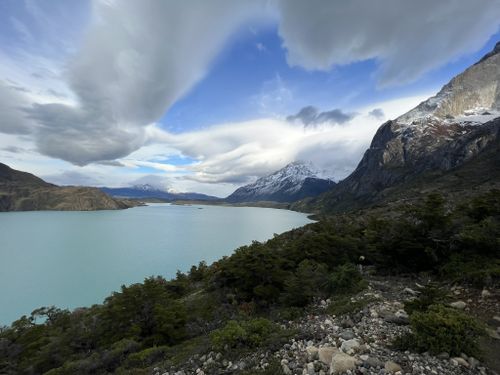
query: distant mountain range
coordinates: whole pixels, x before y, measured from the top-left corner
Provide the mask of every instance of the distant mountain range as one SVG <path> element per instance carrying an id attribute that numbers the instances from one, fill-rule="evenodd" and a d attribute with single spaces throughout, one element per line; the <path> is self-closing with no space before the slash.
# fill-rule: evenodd
<path id="1" fill-rule="evenodd" d="M 101 187 L 100 190 L 114 197 L 119 198 L 142 199 L 157 199 L 165 201 L 189 200 L 204 201 L 215 201 L 220 200 L 220 198 L 199 193 L 188 192 L 184 193 L 170 192 L 153 186 L 148 184 L 144 184 L 142 185 L 136 185 L 132 187 L 113 188 L 105 187 Z"/>
<path id="2" fill-rule="evenodd" d="M 129 208 L 137 204 L 112 198 L 97 188 L 87 187 L 62 187 L 48 183 L 41 179 L 29 173 L 15 170 L 0 162 L 0 211 L 54 210 L 79 210 L 83 211 L 100 210 L 109 210 Z"/>
<path id="3" fill-rule="evenodd" d="M 257 181 L 239 188 L 225 199 L 226 202 L 235 203 L 264 201 L 283 202 L 293 202 L 308 197 L 314 197 L 330 189 L 335 186 L 335 182 L 328 179 L 320 178 L 318 173 L 311 164 L 298 161 L 289 164 L 280 170 L 269 175 L 258 179 Z"/>
<path id="4" fill-rule="evenodd" d="M 317 197 L 297 203 L 291 208 L 309 211 L 340 211 L 380 202 L 397 192 L 400 197 L 410 196 L 409 190 L 413 189 L 412 194 L 439 188 L 444 192 L 455 191 L 460 187 L 468 193 L 474 190 L 496 188 L 500 187 L 500 165 L 498 153 L 500 142 L 500 41 L 491 52 L 446 84 L 437 95 L 426 100 L 410 111 L 394 120 L 388 121 L 379 128 L 368 149 L 354 172 L 329 191 Z"/>

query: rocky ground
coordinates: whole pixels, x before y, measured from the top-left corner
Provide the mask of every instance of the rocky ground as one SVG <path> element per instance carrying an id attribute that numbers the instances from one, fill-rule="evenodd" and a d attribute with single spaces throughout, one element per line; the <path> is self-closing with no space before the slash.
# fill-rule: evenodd
<path id="1" fill-rule="evenodd" d="M 224 374 L 253 373 L 274 366 L 276 373 L 316 375 L 337 374 L 426 374 L 432 375 L 485 374 L 498 374 L 498 359 L 500 352 L 500 292 L 494 289 L 476 290 L 463 287 L 449 287 L 452 303 L 455 308 L 464 309 L 488 324 L 488 336 L 483 340 L 482 345 L 485 355 L 483 362 L 464 354 L 451 358 L 447 352 L 435 356 L 425 353 L 402 352 L 392 349 L 390 345 L 394 338 L 410 330 L 408 318 L 402 307 L 404 301 L 417 295 L 420 284 L 414 280 L 400 279 L 385 279 L 370 278 L 368 288 L 350 300 L 364 306 L 357 311 L 338 316 L 328 314 L 328 306 L 336 301 L 320 301 L 311 308 L 312 313 L 299 320 L 284 323 L 284 328 L 296 329 L 298 333 L 291 341 L 275 351 L 255 352 L 230 361 L 224 354 L 212 352 L 202 355 L 195 355 L 179 368 L 162 369 L 158 367 L 153 370 L 153 375 Z"/>

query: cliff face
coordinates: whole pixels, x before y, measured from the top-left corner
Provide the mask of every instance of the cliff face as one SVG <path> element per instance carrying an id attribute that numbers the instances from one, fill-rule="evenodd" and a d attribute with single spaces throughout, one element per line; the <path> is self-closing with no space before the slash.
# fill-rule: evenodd
<path id="1" fill-rule="evenodd" d="M 330 191 L 304 204 L 304 209 L 327 210 L 340 210 L 377 201 L 386 189 L 402 184 L 430 172 L 445 172 L 453 170 L 474 159 L 486 149 L 498 144 L 500 137 L 500 42 L 495 49 L 478 62 L 450 81 L 437 95 L 426 100 L 410 111 L 396 119 L 385 123 L 379 128 L 358 166 L 354 172 Z"/>
<path id="2" fill-rule="evenodd" d="M 0 211 L 19 211 L 42 210 L 88 211 L 97 210 L 107 210 L 122 209 L 132 207 L 134 203 L 129 202 L 112 198 L 96 188 L 84 187 L 61 187 L 48 183 L 37 177 L 31 174 L 12 169 L 4 164 L 0 163 Z"/>

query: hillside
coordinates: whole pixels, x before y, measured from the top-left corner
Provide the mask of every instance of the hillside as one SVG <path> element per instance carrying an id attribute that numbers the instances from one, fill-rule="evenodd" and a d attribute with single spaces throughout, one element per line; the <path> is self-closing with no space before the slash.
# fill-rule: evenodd
<path id="1" fill-rule="evenodd" d="M 124 209 L 134 206 L 135 203 L 125 201 L 112 198 L 98 189 L 90 187 L 61 187 L 48 183 L 33 175 L 25 172 L 15 170 L 0 162 L 0 211 L 21 211 L 44 210 L 83 211 Z"/>
<path id="2" fill-rule="evenodd" d="M 215 201 L 220 200 L 220 198 L 204 194 L 192 192 L 174 192 L 168 191 L 146 184 L 144 185 L 140 185 L 129 187 L 121 187 L 117 188 L 101 187 L 100 190 L 116 198 L 141 199 L 157 199 L 163 201 Z"/>

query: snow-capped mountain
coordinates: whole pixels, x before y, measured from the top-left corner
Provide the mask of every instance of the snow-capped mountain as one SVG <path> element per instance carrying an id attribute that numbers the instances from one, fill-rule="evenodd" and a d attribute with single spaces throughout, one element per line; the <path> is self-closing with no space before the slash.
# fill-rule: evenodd
<path id="1" fill-rule="evenodd" d="M 320 172 L 315 169 L 310 163 L 300 162 L 293 162 L 276 172 L 264 177 L 259 178 L 256 182 L 239 188 L 225 199 L 229 202 L 248 202 L 263 201 L 292 202 L 307 197 L 315 196 L 332 188 L 335 184 L 333 181 L 320 177 Z"/>

